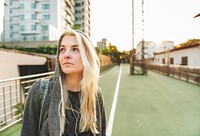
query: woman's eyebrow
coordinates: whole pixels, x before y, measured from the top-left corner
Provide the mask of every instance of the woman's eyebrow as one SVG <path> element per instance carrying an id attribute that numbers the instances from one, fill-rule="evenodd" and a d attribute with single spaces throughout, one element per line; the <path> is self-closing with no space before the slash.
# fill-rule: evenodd
<path id="1" fill-rule="evenodd" d="M 60 47 L 66 47 L 64 45 L 60 45 Z"/>
<path id="2" fill-rule="evenodd" d="M 73 45 L 70 47 L 80 47 L 77 45 Z"/>
<path id="3" fill-rule="evenodd" d="M 73 45 L 69 46 L 74 48 L 75 47 L 80 47 L 77 45 Z M 60 45 L 60 49 L 62 47 L 67 47 L 64 45 Z"/>

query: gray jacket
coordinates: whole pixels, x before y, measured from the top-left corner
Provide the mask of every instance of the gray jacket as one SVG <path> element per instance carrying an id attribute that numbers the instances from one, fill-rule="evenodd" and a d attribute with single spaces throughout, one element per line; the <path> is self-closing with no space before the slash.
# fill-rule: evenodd
<path id="1" fill-rule="evenodd" d="M 58 107 L 60 100 L 60 91 L 55 92 L 52 92 L 52 88 L 59 88 L 57 89 L 58 91 L 60 87 L 59 85 L 54 83 L 55 82 L 53 78 L 52 77 L 49 81 L 49 85 L 47 95 L 45 98 L 43 106 L 41 110 L 41 94 L 42 89 L 40 89 L 41 80 L 38 81 L 34 83 L 34 84 L 29 91 L 27 98 L 24 114 L 21 132 L 21 136 L 59 136 L 60 134 L 60 129 L 58 111 Z M 96 99 L 97 123 L 100 134 L 96 135 L 106 136 L 106 119 L 104 105 L 103 98 L 101 92 L 99 91 Z M 70 132 L 65 132 L 64 135 L 75 136 L 76 136 L 75 131 L 72 131 L 68 129 L 64 130 Z M 82 133 L 79 133 L 77 129 L 77 131 L 79 136 L 88 136 L 93 135 L 90 131 Z M 68 114 L 66 114 L 70 116 L 66 117 L 72 120 L 72 124 L 67 125 L 73 127 L 73 119 L 74 117 Z M 70 110 L 66 112 L 71 112 Z M 41 120 L 41 123 L 38 122 Z"/>

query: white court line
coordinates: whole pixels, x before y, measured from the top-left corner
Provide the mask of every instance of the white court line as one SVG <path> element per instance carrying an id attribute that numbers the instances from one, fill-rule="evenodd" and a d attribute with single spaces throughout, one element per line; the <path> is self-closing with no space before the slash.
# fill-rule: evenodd
<path id="1" fill-rule="evenodd" d="M 106 134 L 107 136 L 111 136 L 112 132 L 113 125 L 115 113 L 117 101 L 119 89 L 120 82 L 122 69 L 122 65 L 120 65 L 120 67 L 117 83 L 116 85 L 114 97 L 111 110 L 109 120 L 107 129 Z"/>

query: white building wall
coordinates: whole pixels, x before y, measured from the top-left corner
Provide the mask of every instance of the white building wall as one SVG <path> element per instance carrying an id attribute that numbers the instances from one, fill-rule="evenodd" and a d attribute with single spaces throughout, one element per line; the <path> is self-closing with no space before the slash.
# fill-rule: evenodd
<path id="1" fill-rule="evenodd" d="M 56 32 L 51 30 L 43 31 L 42 26 L 45 25 L 51 25 L 53 29 L 57 29 L 58 35 L 62 33 L 68 28 L 72 26 L 73 26 L 74 20 L 74 0 L 67 1 L 65 0 L 5 0 L 4 3 L 5 3 L 9 6 L 4 6 L 4 24 L 2 38 L 3 41 L 32 41 L 57 39 L 57 34 L 53 39 L 51 35 L 55 35 L 55 33 L 49 33 L 52 32 Z M 42 8 L 43 4 L 49 4 L 49 9 L 44 9 Z M 45 14 L 50 16 L 49 20 L 44 20 L 43 17 Z M 32 10 L 31 5 L 33 2 L 36 6 L 35 10 L 34 8 Z M 20 9 L 20 4 L 24 4 L 24 9 Z M 36 19 L 32 19 L 32 14 L 36 14 Z M 24 20 L 20 20 L 20 15 L 24 15 Z M 20 26 L 24 25 L 24 31 L 20 30 Z M 36 25 L 36 30 L 32 30 L 32 25 Z"/>
<path id="2" fill-rule="evenodd" d="M 144 46 L 145 46 L 144 51 L 145 55 L 144 56 L 144 58 L 148 59 L 146 58 L 153 58 L 154 56 L 154 52 L 158 52 L 159 48 L 157 44 L 155 42 L 151 41 L 145 41 Z M 141 42 L 137 45 L 136 50 L 136 58 L 137 60 L 141 60 L 142 58 L 142 42 Z"/>
<path id="3" fill-rule="evenodd" d="M 80 30 L 84 32 L 89 36 L 90 36 L 90 0 L 75 0 L 73 1 L 77 4 L 81 4 L 79 6 L 75 6 L 75 10 L 81 12 L 81 14 L 76 13 L 75 16 L 77 18 L 81 18 L 81 20 L 75 20 L 75 24 L 79 26 L 80 26 Z"/>
<path id="4" fill-rule="evenodd" d="M 178 50 L 173 51 L 169 53 L 169 58 L 174 58 L 174 65 L 181 65 L 182 61 L 182 57 L 188 57 L 188 66 L 195 66 L 200 67 L 200 45 L 199 47 L 191 48 L 189 48 Z M 154 62 L 154 64 L 162 64 L 162 59 L 165 58 L 165 64 L 167 64 L 168 58 L 167 60 L 168 56 L 168 52 L 164 52 L 166 53 L 163 53 L 155 55 Z"/>

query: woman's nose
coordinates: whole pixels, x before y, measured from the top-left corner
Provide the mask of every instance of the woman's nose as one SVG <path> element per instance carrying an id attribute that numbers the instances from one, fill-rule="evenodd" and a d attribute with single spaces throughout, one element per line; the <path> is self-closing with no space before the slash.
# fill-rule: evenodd
<path id="1" fill-rule="evenodd" d="M 68 50 L 66 50 L 64 54 L 64 57 L 67 58 L 71 58 L 71 52 Z"/>

